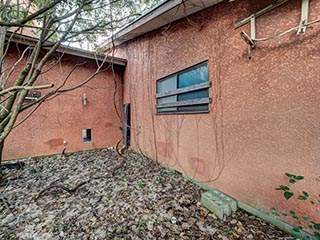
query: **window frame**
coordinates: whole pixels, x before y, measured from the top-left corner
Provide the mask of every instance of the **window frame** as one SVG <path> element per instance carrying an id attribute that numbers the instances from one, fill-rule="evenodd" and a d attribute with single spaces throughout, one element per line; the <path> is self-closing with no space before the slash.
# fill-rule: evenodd
<path id="1" fill-rule="evenodd" d="M 209 79 L 209 70 L 208 61 L 204 61 L 167 76 L 156 81 L 156 104 L 155 106 L 157 115 L 181 114 L 191 114 L 208 113 L 210 112 L 209 108 L 209 104 L 212 103 L 212 99 L 210 96 L 209 88 L 211 87 L 211 82 Z M 196 69 L 206 64 L 207 70 L 207 81 L 195 84 L 182 88 L 178 88 L 179 84 L 179 77 L 180 75 L 193 69 Z M 179 101 L 178 98 L 179 94 L 189 93 L 198 91 L 201 90 L 208 90 L 208 97 L 202 98 L 195 98 L 195 99 Z M 168 91 L 159 93 L 159 82 L 172 78 L 175 77 L 176 84 L 177 88 L 173 90 Z M 199 106 L 208 104 L 208 109 L 204 110 L 203 109 L 195 110 L 191 110 L 179 111 L 179 107 L 190 106 Z M 158 100 L 167 97 L 171 96 L 176 96 L 177 100 L 174 102 L 162 103 L 158 103 Z M 176 110 L 168 111 L 159 111 L 159 109 L 166 108 L 171 108 L 176 107 Z"/>
<path id="2" fill-rule="evenodd" d="M 91 143 L 93 141 L 92 134 L 92 128 L 83 128 L 82 131 L 82 143 Z M 90 135 L 90 138 L 87 136 Z M 90 134 L 87 133 L 90 132 Z"/>

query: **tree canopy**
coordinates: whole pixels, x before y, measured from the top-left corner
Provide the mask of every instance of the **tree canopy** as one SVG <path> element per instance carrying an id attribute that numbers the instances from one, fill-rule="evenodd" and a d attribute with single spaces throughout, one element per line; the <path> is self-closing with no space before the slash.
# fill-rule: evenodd
<path id="1" fill-rule="evenodd" d="M 112 33 L 137 17 L 144 11 L 156 4 L 160 0 L 1 0 L 0 7 L 0 26 L 7 29 L 19 31 L 26 34 L 40 37 L 43 30 L 47 31 L 47 40 L 54 41 L 60 38 L 64 38 L 63 42 L 73 43 L 72 42 L 90 43 L 92 47 L 96 46 L 96 41 L 109 37 Z M 63 37 L 65 32 L 68 32 L 68 36 Z"/>

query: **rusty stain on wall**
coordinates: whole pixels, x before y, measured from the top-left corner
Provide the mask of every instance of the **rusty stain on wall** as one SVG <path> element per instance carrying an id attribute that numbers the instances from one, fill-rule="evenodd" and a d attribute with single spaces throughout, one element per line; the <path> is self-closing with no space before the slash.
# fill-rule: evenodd
<path id="1" fill-rule="evenodd" d="M 57 150 L 58 147 L 63 145 L 63 140 L 64 142 L 63 138 L 58 138 L 54 139 L 50 139 L 50 140 L 45 142 L 45 144 L 49 145 L 49 148 L 52 150 Z"/>
<path id="2" fill-rule="evenodd" d="M 106 122 L 108 123 L 105 123 L 105 127 L 108 128 L 113 126 L 114 125 L 110 122 Z"/>

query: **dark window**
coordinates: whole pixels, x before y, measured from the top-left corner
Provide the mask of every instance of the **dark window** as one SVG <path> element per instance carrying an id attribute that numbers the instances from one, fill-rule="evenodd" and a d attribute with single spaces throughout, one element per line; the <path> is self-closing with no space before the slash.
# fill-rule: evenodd
<path id="1" fill-rule="evenodd" d="M 128 147 L 130 146 L 130 138 L 131 118 L 130 107 L 130 103 L 128 103 L 123 105 L 123 134 L 125 146 Z"/>
<path id="2" fill-rule="evenodd" d="M 208 62 L 204 62 L 164 78 L 157 81 L 157 106 L 156 104 L 157 113 L 185 113 L 208 112 L 210 100 L 209 95 L 209 90 L 210 84 L 208 74 Z"/>
<path id="3" fill-rule="evenodd" d="M 92 140 L 92 129 L 83 129 L 82 132 L 82 140 L 84 143 L 87 142 L 91 142 Z"/>
<path id="4" fill-rule="evenodd" d="M 41 92 L 37 91 L 35 91 L 29 90 L 25 98 L 25 101 L 33 101 L 38 100 L 41 96 Z"/>

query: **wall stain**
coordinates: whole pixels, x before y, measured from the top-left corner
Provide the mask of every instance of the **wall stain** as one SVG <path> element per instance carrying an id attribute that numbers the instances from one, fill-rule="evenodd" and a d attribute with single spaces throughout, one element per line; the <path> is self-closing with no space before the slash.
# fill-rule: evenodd
<path id="1" fill-rule="evenodd" d="M 57 150 L 58 147 L 63 145 L 63 138 L 54 138 L 56 139 L 52 139 L 44 143 L 50 146 L 48 147 L 52 150 Z"/>

